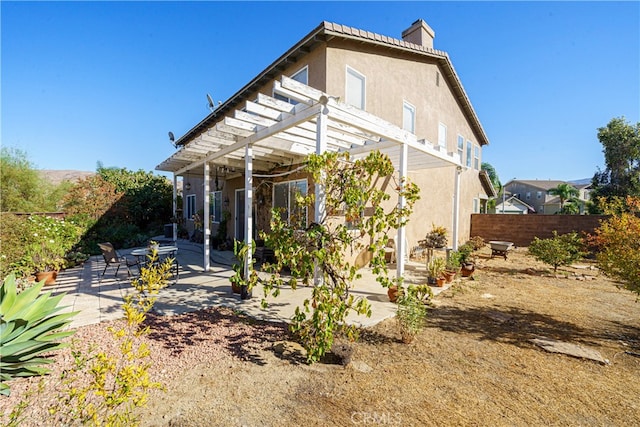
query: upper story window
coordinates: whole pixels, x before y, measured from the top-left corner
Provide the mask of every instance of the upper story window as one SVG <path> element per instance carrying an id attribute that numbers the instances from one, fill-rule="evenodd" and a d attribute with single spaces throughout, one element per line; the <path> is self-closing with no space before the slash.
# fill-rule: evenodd
<path id="1" fill-rule="evenodd" d="M 293 74 L 290 78 L 303 84 L 308 85 L 308 66 L 305 66 L 300 70 Z M 273 97 L 280 100 L 296 105 L 298 102 L 282 95 L 274 93 Z"/>
<path id="2" fill-rule="evenodd" d="M 438 128 L 438 145 L 446 148 L 447 130 L 447 128 L 445 124 L 441 123 L 439 123 Z"/>
<path id="3" fill-rule="evenodd" d="M 185 211 L 185 219 L 190 220 L 192 220 L 196 212 L 195 205 L 196 207 L 196 195 L 194 194 L 188 194 L 190 195 L 186 195 L 185 202 L 186 202 Z"/>
<path id="4" fill-rule="evenodd" d="M 297 195 L 307 196 L 307 180 L 300 180 L 283 182 L 274 184 L 273 193 L 273 208 L 281 208 L 281 218 L 289 224 L 294 224 L 299 229 L 304 229 L 307 225 L 307 209 L 305 205 L 301 205 L 296 202 Z"/>
<path id="5" fill-rule="evenodd" d="M 474 148 L 474 168 L 475 170 L 479 170 L 480 168 L 480 147 L 477 145 L 475 145 Z"/>
<path id="6" fill-rule="evenodd" d="M 467 140 L 466 153 L 466 166 L 470 168 L 471 167 L 472 157 L 472 142 L 469 140 Z"/>
<path id="7" fill-rule="evenodd" d="M 403 105 L 403 129 L 415 134 L 415 124 L 416 112 L 415 107 L 404 100 Z"/>
<path id="8" fill-rule="evenodd" d="M 526 192 L 526 200 L 530 200 L 531 196 L 531 192 Z"/>
<path id="9" fill-rule="evenodd" d="M 464 140 L 463 136 L 459 135 L 458 134 L 457 141 L 457 152 L 460 158 L 460 162 L 462 163 L 463 162 L 464 154 Z"/>
<path id="10" fill-rule="evenodd" d="M 346 103 L 361 109 L 364 110 L 366 98 L 365 87 L 366 80 L 365 76 L 348 66 L 346 67 Z"/>
<path id="11" fill-rule="evenodd" d="M 215 191 L 210 193 L 210 201 L 209 199 L 210 207 L 210 213 L 213 223 L 220 223 L 222 219 L 222 191 Z"/>
<path id="12" fill-rule="evenodd" d="M 542 193 L 541 191 L 537 191 L 537 199 L 541 199 L 542 197 Z"/>

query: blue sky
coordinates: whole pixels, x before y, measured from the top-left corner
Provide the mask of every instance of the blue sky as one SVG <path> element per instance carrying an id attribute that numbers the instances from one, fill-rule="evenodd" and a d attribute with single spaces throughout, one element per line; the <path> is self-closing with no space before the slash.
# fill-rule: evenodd
<path id="1" fill-rule="evenodd" d="M 597 139 L 597 128 L 606 125 L 612 117 L 624 116 L 632 123 L 640 121 L 640 2 L 256 2 L 1 2 L 1 145 L 23 149 L 37 168 L 95 170 L 98 160 L 106 166 L 151 170 L 175 151 L 166 134 L 171 130 L 178 138 L 208 114 L 206 94 L 210 93 L 216 101 L 226 99 L 324 20 L 336 22 L 399 38 L 402 31 L 418 18 L 424 19 L 436 32 L 434 47 L 448 52 L 490 140 L 482 159 L 495 167 L 503 183 L 511 179 L 577 179 L 591 177 L 603 163 L 602 147 Z"/>

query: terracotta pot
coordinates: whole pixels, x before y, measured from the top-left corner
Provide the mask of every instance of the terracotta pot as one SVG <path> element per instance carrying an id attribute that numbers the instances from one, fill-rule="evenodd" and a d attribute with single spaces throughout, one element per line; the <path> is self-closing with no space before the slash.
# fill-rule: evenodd
<path id="1" fill-rule="evenodd" d="M 455 277 L 456 273 L 455 271 L 445 271 L 443 274 L 446 283 L 451 283 Z"/>
<path id="2" fill-rule="evenodd" d="M 445 278 L 443 277 L 440 277 L 436 278 L 436 285 L 439 287 L 443 287 L 445 282 Z"/>
<path id="3" fill-rule="evenodd" d="M 388 289 L 387 293 L 390 301 L 392 302 L 396 302 L 397 300 L 398 294 L 398 290 L 397 286 L 393 286 L 389 288 Z"/>
<path id="4" fill-rule="evenodd" d="M 38 272 L 35 274 L 37 282 L 41 282 L 43 280 L 45 281 L 45 285 L 50 285 L 55 284 L 55 283 L 57 276 L 58 271 L 46 271 L 44 272 Z"/>
<path id="5" fill-rule="evenodd" d="M 232 283 L 232 292 L 236 294 L 240 294 L 241 292 L 241 288 L 240 286 L 235 284 L 236 283 Z"/>
<path id="6" fill-rule="evenodd" d="M 467 263 L 462 265 L 461 269 L 461 273 L 463 277 L 470 277 L 473 273 L 475 270 L 475 264 L 471 263 Z"/>

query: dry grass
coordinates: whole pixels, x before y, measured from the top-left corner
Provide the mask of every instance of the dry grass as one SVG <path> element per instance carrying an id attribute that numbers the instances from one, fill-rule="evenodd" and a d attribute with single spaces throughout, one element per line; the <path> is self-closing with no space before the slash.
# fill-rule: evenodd
<path id="1" fill-rule="evenodd" d="M 306 365 L 296 343 L 273 344 L 274 340 L 290 340 L 281 328 L 248 321 L 238 321 L 233 313 L 211 310 L 192 315 L 155 319 L 151 343 L 154 347 L 155 375 L 166 382 L 168 392 L 155 394 L 148 407 L 142 411 L 144 425 L 203 426 L 215 425 L 282 426 L 342 426 L 391 424 L 407 426 L 486 425 L 640 425 L 640 359 L 626 352 L 640 353 L 640 306 L 632 295 L 590 268 L 566 268 L 555 277 L 546 267 L 526 256 L 526 249 L 516 249 L 506 260 L 488 257 L 489 250 L 483 251 L 474 280 L 462 279 L 435 300 L 425 329 L 411 345 L 402 344 L 395 320 L 389 320 L 363 332 L 359 343 L 344 343 L 335 351 L 343 357 L 344 365 L 324 364 Z M 591 347 L 611 362 L 607 365 L 545 352 L 528 341 L 538 335 Z"/>

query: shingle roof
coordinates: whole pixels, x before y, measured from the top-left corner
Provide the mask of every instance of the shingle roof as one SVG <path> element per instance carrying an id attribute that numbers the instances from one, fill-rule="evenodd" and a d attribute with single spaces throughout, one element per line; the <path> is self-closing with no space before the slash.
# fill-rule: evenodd
<path id="1" fill-rule="evenodd" d="M 566 181 L 556 180 L 513 180 L 508 183 L 504 186 L 511 184 L 517 183 L 541 189 L 547 191 L 553 188 L 555 188 L 560 184 L 567 183 Z"/>

